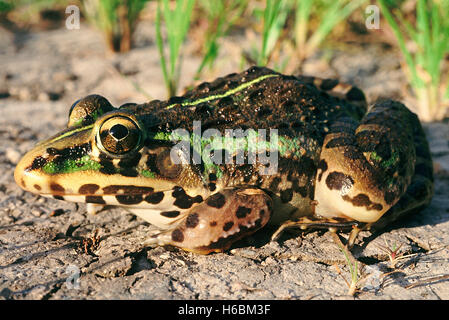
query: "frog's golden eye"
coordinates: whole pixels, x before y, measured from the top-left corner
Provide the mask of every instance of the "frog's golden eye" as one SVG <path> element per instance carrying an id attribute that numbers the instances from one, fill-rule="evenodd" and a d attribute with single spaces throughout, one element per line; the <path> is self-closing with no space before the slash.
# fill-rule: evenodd
<path id="1" fill-rule="evenodd" d="M 123 115 L 118 115 L 107 119 L 101 124 L 97 133 L 97 143 L 101 150 L 110 155 L 115 157 L 119 157 L 124 155 L 139 148 L 142 140 L 142 134 L 140 128 L 134 120 Z"/>
<path id="2" fill-rule="evenodd" d="M 68 127 L 79 125 L 88 125 L 94 123 L 97 119 L 101 115 L 114 109 L 108 100 L 102 96 L 93 94 L 85 97 L 76 101 L 71 107 L 69 112 L 69 116 Z"/>

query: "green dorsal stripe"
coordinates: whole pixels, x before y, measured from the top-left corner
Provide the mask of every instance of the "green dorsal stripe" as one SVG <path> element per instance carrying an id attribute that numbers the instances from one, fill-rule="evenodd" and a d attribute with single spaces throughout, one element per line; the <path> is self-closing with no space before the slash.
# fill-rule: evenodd
<path id="1" fill-rule="evenodd" d="M 73 130 L 66 132 L 63 134 L 57 137 L 52 140 L 47 142 L 48 143 L 52 143 L 57 141 L 68 136 L 75 134 L 75 133 L 83 131 L 88 130 L 94 127 L 94 124 L 93 124 L 82 127 L 78 128 L 77 128 Z"/>
<path id="2" fill-rule="evenodd" d="M 280 75 L 274 74 L 268 74 L 252 80 L 248 82 L 242 84 L 222 94 L 209 96 L 204 98 L 193 101 L 187 101 L 180 103 L 180 105 L 183 106 L 192 106 L 196 105 L 213 100 L 223 98 L 229 96 L 245 89 L 254 84 L 264 80 L 268 78 L 274 77 L 278 77 Z M 179 103 L 175 103 L 166 107 L 166 109 L 170 109 L 179 104 Z"/>

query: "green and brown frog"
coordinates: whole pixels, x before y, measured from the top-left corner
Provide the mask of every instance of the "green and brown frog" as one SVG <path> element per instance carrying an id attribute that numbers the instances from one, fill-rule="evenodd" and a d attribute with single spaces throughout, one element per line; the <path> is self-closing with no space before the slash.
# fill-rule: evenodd
<path id="1" fill-rule="evenodd" d="M 41 195 L 69 201 L 86 202 L 89 212 L 95 212 L 107 205 L 121 206 L 161 229 L 149 235 L 148 244 L 173 245 L 189 251 L 204 253 L 226 250 L 237 240 L 249 235 L 270 223 L 285 227 L 351 229 L 350 243 L 360 229 L 384 226 L 407 214 L 421 209 L 429 203 L 433 193 L 433 170 L 428 144 L 417 116 L 400 103 L 390 100 L 376 103 L 368 108 L 363 92 L 357 88 L 332 80 L 301 76 L 286 76 L 266 68 L 253 67 L 239 74 L 232 74 L 198 86 L 184 95 L 164 101 L 152 101 L 141 105 L 129 103 L 115 109 L 103 96 L 91 95 L 75 102 L 71 108 L 67 129 L 40 143 L 23 157 L 14 173 L 16 182 L 24 189 Z"/>

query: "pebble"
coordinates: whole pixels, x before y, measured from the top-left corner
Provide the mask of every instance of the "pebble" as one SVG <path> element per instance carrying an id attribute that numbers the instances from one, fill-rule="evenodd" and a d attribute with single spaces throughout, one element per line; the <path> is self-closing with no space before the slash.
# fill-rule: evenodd
<path id="1" fill-rule="evenodd" d="M 36 217 L 40 217 L 41 216 L 43 212 L 42 211 L 37 209 L 33 209 L 32 211 L 31 209 L 31 214 Z"/>
<path id="2" fill-rule="evenodd" d="M 50 100 L 49 97 L 49 95 L 45 92 L 40 92 L 38 96 L 38 100 L 41 101 L 45 102 Z"/>
<path id="3" fill-rule="evenodd" d="M 11 148 L 7 148 L 5 154 L 8 160 L 13 164 L 17 164 L 19 161 L 21 157 L 21 154 L 16 150 Z"/>

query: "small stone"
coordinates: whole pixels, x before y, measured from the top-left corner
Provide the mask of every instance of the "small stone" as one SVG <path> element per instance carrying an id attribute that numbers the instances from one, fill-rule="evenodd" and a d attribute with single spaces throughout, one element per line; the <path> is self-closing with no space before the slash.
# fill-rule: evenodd
<path id="1" fill-rule="evenodd" d="M 40 217 L 41 216 L 43 212 L 42 211 L 37 209 L 33 209 L 32 211 L 31 209 L 31 214 L 36 217 Z"/>
<path id="2" fill-rule="evenodd" d="M 24 88 L 20 88 L 18 91 L 18 99 L 22 101 L 32 100 L 31 99 L 31 93 L 29 89 L 25 87 Z"/>
<path id="3" fill-rule="evenodd" d="M 6 156 L 9 161 L 13 164 L 17 164 L 19 161 L 21 156 L 19 152 L 16 150 L 11 148 L 7 148 L 6 151 Z"/>
<path id="4" fill-rule="evenodd" d="M 50 100 L 49 95 L 45 92 L 40 92 L 38 96 L 38 100 L 44 102 L 48 101 Z"/>

